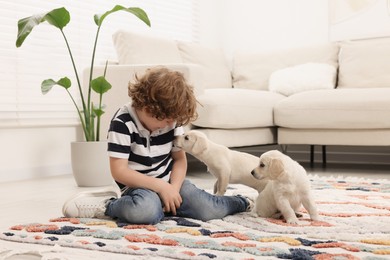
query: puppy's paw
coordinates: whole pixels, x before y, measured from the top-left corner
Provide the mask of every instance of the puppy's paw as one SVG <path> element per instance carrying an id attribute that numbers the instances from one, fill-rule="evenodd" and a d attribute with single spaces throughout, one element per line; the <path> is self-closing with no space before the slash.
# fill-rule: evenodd
<path id="1" fill-rule="evenodd" d="M 214 189 L 213 191 L 215 195 L 222 196 L 226 193 L 227 187 L 221 187 L 221 186 L 218 180 L 217 180 L 214 185 Z"/>
<path id="2" fill-rule="evenodd" d="M 225 194 L 226 190 L 217 190 L 215 193 L 215 195 L 219 196 L 223 196 Z"/>
<path id="3" fill-rule="evenodd" d="M 300 223 L 300 221 L 296 218 L 291 218 L 286 220 L 287 224 L 292 224 L 299 225 Z"/>
<path id="4" fill-rule="evenodd" d="M 314 215 L 310 215 L 310 219 L 313 221 L 318 221 L 319 219 L 319 218 L 318 214 L 312 214 Z"/>

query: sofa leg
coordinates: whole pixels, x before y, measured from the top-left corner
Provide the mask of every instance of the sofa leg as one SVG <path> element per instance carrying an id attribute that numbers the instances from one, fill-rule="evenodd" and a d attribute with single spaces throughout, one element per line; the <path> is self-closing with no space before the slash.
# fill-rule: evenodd
<path id="1" fill-rule="evenodd" d="M 326 147 L 324 144 L 322 147 L 322 161 L 323 167 L 326 167 L 327 160 L 326 155 Z"/>
<path id="2" fill-rule="evenodd" d="M 282 152 L 282 153 L 286 154 L 287 152 L 287 147 L 289 146 L 285 145 L 280 145 Z"/>
<path id="3" fill-rule="evenodd" d="M 314 167 L 314 145 L 310 145 L 310 166 L 313 167 Z"/>

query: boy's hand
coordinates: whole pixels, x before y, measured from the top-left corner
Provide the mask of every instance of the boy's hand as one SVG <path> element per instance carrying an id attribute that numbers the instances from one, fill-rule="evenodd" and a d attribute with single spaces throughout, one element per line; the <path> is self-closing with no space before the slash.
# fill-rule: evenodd
<path id="1" fill-rule="evenodd" d="M 182 202 L 182 199 L 180 195 L 178 190 L 172 185 L 170 183 L 164 182 L 164 183 L 161 187 L 157 192 L 164 205 L 163 210 L 165 212 L 170 212 L 174 215 L 176 215 L 176 209 L 179 208 Z"/>

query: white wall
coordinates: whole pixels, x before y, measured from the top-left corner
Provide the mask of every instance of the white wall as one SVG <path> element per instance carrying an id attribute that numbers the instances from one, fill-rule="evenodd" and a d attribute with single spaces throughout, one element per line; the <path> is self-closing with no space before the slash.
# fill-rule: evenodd
<path id="1" fill-rule="evenodd" d="M 73 126 L 65 127 L 61 127 L 34 127 L 12 128 L 6 128 L 0 129 L 0 182 L 51 176 L 65 174 L 71 174 L 70 157 L 70 142 L 80 139 L 80 132 L 77 127 Z"/>
<path id="2" fill-rule="evenodd" d="M 201 5 L 201 43 L 211 46 L 215 46 L 223 48 L 228 57 L 232 56 L 234 52 L 242 50 L 250 52 L 262 51 L 270 49 L 279 49 L 328 42 L 328 0 L 322 0 L 218 0 L 212 1 L 202 0 Z"/>
<path id="3" fill-rule="evenodd" d="M 200 38 L 199 40 L 202 45 L 211 47 L 216 48 L 223 48 L 224 44 L 225 32 L 222 28 L 224 28 L 224 22 L 225 12 L 228 1 L 224 0 L 199 0 L 200 10 L 199 9 L 200 21 Z"/>
<path id="4" fill-rule="evenodd" d="M 200 26 L 200 42 L 205 45 L 223 48 L 228 55 L 238 50 L 254 51 L 273 48 L 287 48 L 287 47 L 327 41 L 328 32 L 327 23 L 327 0 L 200 0 L 200 15 L 201 19 Z M 79 128 L 73 126 L 64 127 L 6 128 L 0 129 L 0 182 L 48 176 L 62 174 L 71 174 L 70 157 L 70 141 L 81 140 Z"/>

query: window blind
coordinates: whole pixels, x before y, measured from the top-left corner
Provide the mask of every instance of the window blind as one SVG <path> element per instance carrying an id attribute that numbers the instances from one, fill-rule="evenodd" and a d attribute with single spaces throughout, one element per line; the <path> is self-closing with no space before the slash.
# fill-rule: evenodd
<path id="1" fill-rule="evenodd" d="M 93 15 L 103 13 L 111 9 L 118 4 L 127 7 L 140 7 L 145 10 L 148 15 L 152 25 L 150 29 L 162 35 L 179 40 L 197 42 L 199 37 L 198 28 L 198 12 L 197 1 L 193 0 L 188 1 L 172 0 L 161 1 L 157 0 L 129 1 L 85 0 L 81 1 L 57 0 L 0 0 L 0 72 L 1 83 L 0 88 L 0 127 L 15 127 L 49 125 L 75 125 L 80 123 L 74 106 L 65 90 L 61 87 L 56 86 L 44 96 L 41 92 L 40 87 L 42 80 L 50 78 L 57 80 L 65 76 L 69 77 L 73 83 L 70 90 L 79 103 L 77 83 L 63 37 L 58 29 L 45 22 L 34 28 L 21 47 L 16 49 L 15 43 L 17 34 L 17 21 L 22 18 L 49 11 L 55 8 L 64 7 L 70 12 L 71 21 L 64 29 L 74 56 L 78 72 L 82 73 L 83 69 L 90 66 L 93 44 L 97 27 L 93 20 Z M 112 34 L 119 29 L 130 30 L 145 30 L 150 28 L 131 14 L 121 11 L 106 17 L 100 32 L 96 55 L 95 64 L 103 64 L 107 60 L 116 60 L 116 54 L 112 41 Z"/>

